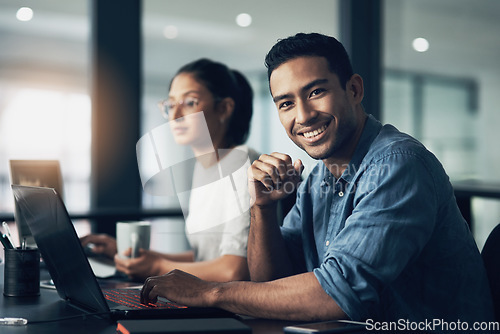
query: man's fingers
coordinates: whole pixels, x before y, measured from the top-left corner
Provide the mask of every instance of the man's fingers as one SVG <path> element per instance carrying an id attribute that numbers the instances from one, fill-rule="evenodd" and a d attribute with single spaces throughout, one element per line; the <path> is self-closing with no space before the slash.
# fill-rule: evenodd
<path id="1" fill-rule="evenodd" d="M 151 301 L 150 296 L 151 287 L 153 286 L 151 280 L 153 278 L 147 278 L 141 290 L 141 295 L 140 293 L 141 298 L 140 299 L 142 304 L 147 304 Z"/>
<path id="2" fill-rule="evenodd" d="M 264 155 L 264 162 L 271 166 L 271 174 L 270 174 L 273 179 L 273 181 L 278 189 L 280 189 L 283 181 L 287 178 L 287 163 L 285 159 L 286 155 L 281 154 L 276 152 L 269 155 Z"/>
<path id="3" fill-rule="evenodd" d="M 261 157 L 261 159 L 255 161 L 254 164 L 255 168 L 261 171 L 263 173 L 257 174 L 259 180 L 270 190 L 273 188 L 278 187 L 280 182 L 280 175 L 279 168 L 273 164 L 277 163 L 272 159 L 266 158 Z"/>
<path id="4" fill-rule="evenodd" d="M 292 161 L 289 155 L 277 152 L 274 152 L 269 155 L 265 154 L 261 155 L 262 156 L 258 159 L 260 160 L 274 166 L 279 173 L 280 177 L 285 177 L 286 175 L 287 170 L 291 168 L 292 166 Z"/>
<path id="5" fill-rule="evenodd" d="M 301 160 L 299 159 L 297 159 L 294 163 L 293 168 L 294 166 L 294 169 L 298 175 L 299 176 L 301 175 L 304 169 L 304 166 Z"/>
<path id="6" fill-rule="evenodd" d="M 293 177 L 295 173 L 294 168 L 291 157 L 289 155 L 277 152 L 273 152 L 270 156 L 265 156 L 267 162 L 275 166 L 275 170 L 279 176 L 282 181 L 286 181 L 289 177 Z"/>
<path id="7" fill-rule="evenodd" d="M 160 290 L 161 286 L 166 284 L 165 278 L 168 274 L 161 276 L 156 276 L 150 277 L 146 279 L 143 286 L 141 290 L 141 303 L 145 304 L 150 303 L 156 303 L 160 294 Z"/>
<path id="8" fill-rule="evenodd" d="M 251 174 L 254 180 L 261 182 L 268 190 L 272 190 L 278 181 L 276 174 L 273 180 L 272 174 L 274 174 L 272 166 L 261 161 L 256 160 L 252 165 Z"/>
<path id="9" fill-rule="evenodd" d="M 294 172 L 294 171 L 291 159 L 288 155 L 276 152 L 269 155 L 263 153 L 252 165 L 255 172 L 253 177 L 264 184 L 268 190 L 281 189 L 283 184 Z M 257 170 L 263 172 L 258 174 Z"/>
<path id="10" fill-rule="evenodd" d="M 152 285 L 149 289 L 147 293 L 144 294 L 144 303 L 146 304 L 150 303 L 154 304 L 157 302 L 158 298 L 158 292 L 157 285 Z"/>

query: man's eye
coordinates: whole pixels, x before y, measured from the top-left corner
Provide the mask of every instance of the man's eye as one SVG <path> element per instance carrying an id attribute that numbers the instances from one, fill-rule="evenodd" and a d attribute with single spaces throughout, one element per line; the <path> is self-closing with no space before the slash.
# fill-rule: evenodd
<path id="1" fill-rule="evenodd" d="M 288 101 L 286 101 L 279 104 L 279 109 L 285 109 L 292 105 L 292 102 Z"/>
<path id="2" fill-rule="evenodd" d="M 325 89 L 320 88 L 316 88 L 318 89 L 313 90 L 310 95 L 311 97 L 314 96 L 315 96 L 325 91 Z"/>

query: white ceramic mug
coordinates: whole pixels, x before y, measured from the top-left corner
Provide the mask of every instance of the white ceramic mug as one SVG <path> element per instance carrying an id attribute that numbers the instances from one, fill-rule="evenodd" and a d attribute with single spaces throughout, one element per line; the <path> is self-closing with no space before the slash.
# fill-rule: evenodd
<path id="1" fill-rule="evenodd" d="M 125 221 L 123 222 L 117 222 L 116 228 L 117 251 L 120 256 L 124 257 L 124 253 L 127 249 L 132 248 L 131 257 L 137 257 L 139 252 L 140 248 L 148 250 L 150 246 L 151 228 L 151 223 L 146 221 Z"/>

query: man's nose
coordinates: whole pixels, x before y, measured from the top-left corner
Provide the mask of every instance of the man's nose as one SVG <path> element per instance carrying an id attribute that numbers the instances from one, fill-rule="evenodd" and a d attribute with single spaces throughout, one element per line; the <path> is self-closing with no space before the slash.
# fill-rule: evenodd
<path id="1" fill-rule="evenodd" d="M 296 123 L 302 124 L 306 124 L 312 119 L 316 117 L 318 113 L 315 109 L 306 102 L 299 101 L 298 103 L 297 101 L 297 106 Z"/>

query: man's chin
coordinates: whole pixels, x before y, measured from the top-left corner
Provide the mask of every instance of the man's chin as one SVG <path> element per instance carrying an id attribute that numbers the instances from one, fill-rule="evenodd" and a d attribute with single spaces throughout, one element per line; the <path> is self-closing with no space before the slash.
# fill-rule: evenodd
<path id="1" fill-rule="evenodd" d="M 328 152 L 316 150 L 302 148 L 312 159 L 317 160 L 322 160 L 326 159 L 330 157 L 332 152 Z"/>

